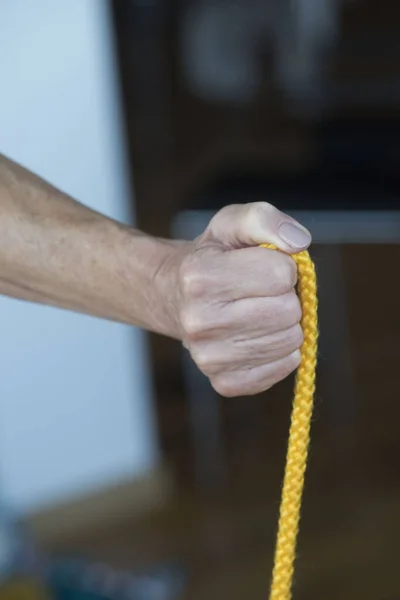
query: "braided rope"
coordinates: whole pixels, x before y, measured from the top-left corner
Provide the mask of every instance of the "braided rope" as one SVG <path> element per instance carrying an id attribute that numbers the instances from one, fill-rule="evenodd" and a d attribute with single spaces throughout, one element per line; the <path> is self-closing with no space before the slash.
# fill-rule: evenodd
<path id="1" fill-rule="evenodd" d="M 298 292 L 302 308 L 302 326 L 304 334 L 304 340 L 301 350 L 301 363 L 297 372 L 286 461 L 285 473 L 282 492 L 277 538 L 270 596 L 270 600 L 290 600 L 294 569 L 294 565 L 306 466 L 310 434 L 310 425 L 313 407 L 317 353 L 318 324 L 317 317 L 317 291 L 315 267 L 307 251 L 293 256 L 298 268 Z M 276 249 L 270 245 L 263 245 L 264 248 Z"/>

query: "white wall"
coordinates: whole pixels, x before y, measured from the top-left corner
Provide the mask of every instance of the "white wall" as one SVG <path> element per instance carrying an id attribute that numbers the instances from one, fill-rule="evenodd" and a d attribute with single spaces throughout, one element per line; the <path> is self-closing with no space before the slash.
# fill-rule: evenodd
<path id="1" fill-rule="evenodd" d="M 56 310 L 0 298 L 0 494 L 16 511 L 23 513 L 94 486 L 106 484 L 155 466 L 158 456 L 153 420 L 145 341 L 141 332 L 126 327 Z M 129 195 L 125 166 L 125 157 L 107 2 L 103 0 L 13 0 L 0 3 L 0 152 L 16 160 L 88 205 L 122 220 L 129 216 Z"/>

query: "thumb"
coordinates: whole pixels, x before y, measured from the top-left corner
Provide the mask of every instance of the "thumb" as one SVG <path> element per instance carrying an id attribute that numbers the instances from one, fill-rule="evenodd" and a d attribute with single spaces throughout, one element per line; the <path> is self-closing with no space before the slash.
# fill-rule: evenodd
<path id="1" fill-rule="evenodd" d="M 225 207 L 213 217 L 204 233 L 199 240 L 199 246 L 217 245 L 232 249 L 263 244 L 272 244 L 285 252 L 292 254 L 300 252 L 308 248 L 311 242 L 311 234 L 302 225 L 273 206 L 265 202 L 231 205 Z"/>

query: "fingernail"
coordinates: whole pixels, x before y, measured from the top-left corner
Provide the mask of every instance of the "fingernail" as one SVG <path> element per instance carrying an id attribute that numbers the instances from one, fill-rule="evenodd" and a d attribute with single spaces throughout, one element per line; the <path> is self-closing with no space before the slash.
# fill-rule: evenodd
<path id="1" fill-rule="evenodd" d="M 306 230 L 290 222 L 285 222 L 280 225 L 278 232 L 282 240 L 288 244 L 293 248 L 303 248 L 309 245 L 311 241 L 311 237 L 310 233 Z"/>

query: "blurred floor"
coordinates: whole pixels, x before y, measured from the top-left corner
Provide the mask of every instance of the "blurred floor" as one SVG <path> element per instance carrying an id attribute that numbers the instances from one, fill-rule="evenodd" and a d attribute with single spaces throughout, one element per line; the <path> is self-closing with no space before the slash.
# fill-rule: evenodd
<path id="1" fill-rule="evenodd" d="M 400 470 L 398 463 L 400 452 L 400 411 L 397 392 L 400 319 L 398 307 L 399 285 L 396 277 L 400 247 L 350 247 L 344 249 L 345 280 L 349 306 L 349 323 L 356 390 L 353 409 L 338 418 L 324 391 L 327 382 L 320 376 L 312 435 L 313 440 L 306 489 L 296 577 L 296 600 L 395 600 L 400 598 L 400 576 L 397 566 L 400 531 Z M 290 409 L 292 381 L 288 381 L 260 397 L 224 401 L 224 437 L 228 450 L 229 482 L 219 491 L 202 494 L 193 487 L 193 464 L 187 426 L 186 408 L 177 361 L 175 378 L 170 375 L 163 386 L 162 365 L 158 365 L 159 413 L 161 435 L 166 458 L 174 466 L 179 484 L 174 502 L 162 512 L 140 522 L 128 517 L 114 530 L 69 542 L 63 549 L 76 550 L 120 567 L 156 564 L 160 561 L 181 561 L 190 571 L 186 600 L 258 600 L 267 597 Z"/>

